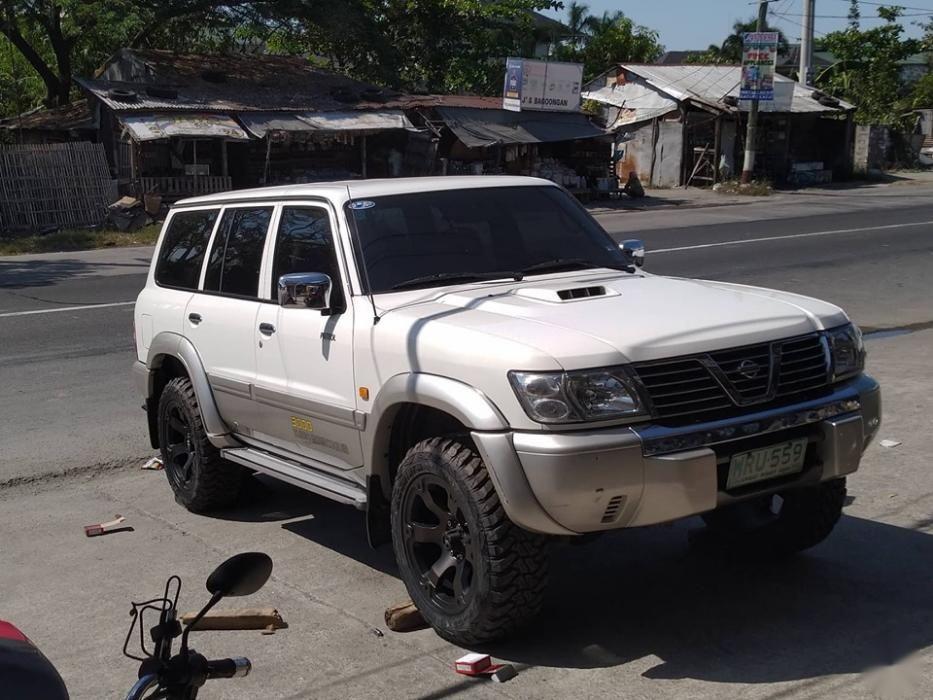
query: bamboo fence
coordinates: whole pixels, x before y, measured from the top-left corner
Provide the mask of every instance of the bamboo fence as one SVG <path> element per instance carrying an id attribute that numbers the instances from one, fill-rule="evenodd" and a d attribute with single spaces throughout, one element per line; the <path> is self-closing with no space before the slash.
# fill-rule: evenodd
<path id="1" fill-rule="evenodd" d="M 0 233 L 19 231 L 39 232 L 60 228 L 92 226 L 102 224 L 107 216 L 107 207 L 118 198 L 117 182 L 111 176 L 103 145 L 86 142 L 0 146 Z"/>

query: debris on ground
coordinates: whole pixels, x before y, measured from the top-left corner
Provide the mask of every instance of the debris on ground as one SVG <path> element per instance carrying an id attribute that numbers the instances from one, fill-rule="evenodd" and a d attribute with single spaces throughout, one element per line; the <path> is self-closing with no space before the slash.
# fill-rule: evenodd
<path id="1" fill-rule="evenodd" d="M 144 226 L 149 221 L 149 216 L 146 212 L 142 202 L 134 197 L 125 196 L 108 206 L 108 220 L 118 231 L 135 231 Z"/>
<path id="2" fill-rule="evenodd" d="M 645 196 L 645 190 L 636 173 L 634 171 L 630 172 L 626 182 L 622 189 L 623 192 L 630 197 L 635 198 L 640 198 Z"/>
<path id="3" fill-rule="evenodd" d="M 153 457 L 143 464 L 141 468 L 143 470 L 163 470 L 163 462 L 161 458 L 157 456 Z"/>
<path id="4" fill-rule="evenodd" d="M 413 602 L 408 601 L 393 605 L 387 608 L 385 612 L 385 621 L 389 629 L 395 632 L 410 632 L 425 629 L 429 626 Z"/>
<path id="5" fill-rule="evenodd" d="M 884 439 L 879 442 L 881 447 L 889 448 L 893 448 L 898 446 L 903 443 L 900 441 L 889 439 Z"/>
<path id="6" fill-rule="evenodd" d="M 495 682 L 503 683 L 515 677 L 517 673 L 514 667 L 510 664 L 494 664 L 489 654 L 469 653 L 455 661 L 455 671 L 459 674 L 473 677 L 482 676 L 488 676 Z"/>
<path id="7" fill-rule="evenodd" d="M 251 608 L 250 609 L 228 610 L 218 610 L 210 611 L 192 627 L 192 631 L 221 630 L 262 630 L 263 634 L 272 634 L 278 629 L 284 629 L 289 626 L 276 608 Z M 180 618 L 181 623 L 186 626 L 190 625 L 196 616 L 196 611 L 183 614 Z"/>
<path id="8" fill-rule="evenodd" d="M 84 526 L 84 532 L 87 537 L 94 537 L 121 531 L 132 531 L 132 528 L 127 527 L 119 528 L 118 526 L 125 522 L 125 517 L 121 515 L 117 514 L 113 520 L 101 523 L 93 524 Z"/>

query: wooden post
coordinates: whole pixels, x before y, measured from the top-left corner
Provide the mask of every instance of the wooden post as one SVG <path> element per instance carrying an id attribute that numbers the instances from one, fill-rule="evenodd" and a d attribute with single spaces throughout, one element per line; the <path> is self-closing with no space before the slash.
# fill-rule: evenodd
<path id="1" fill-rule="evenodd" d="M 719 170 L 719 165 L 721 157 L 722 125 L 722 114 L 716 116 L 714 128 L 713 180 L 714 184 L 718 183 L 720 175 Z"/>
<path id="2" fill-rule="evenodd" d="M 271 137 L 271 132 L 267 132 L 266 136 L 267 146 L 265 156 L 263 171 L 262 182 L 261 184 L 268 184 L 268 173 L 270 161 L 271 145 L 272 142 Z"/>
<path id="3" fill-rule="evenodd" d="M 750 182 L 753 175 L 757 150 L 758 134 L 759 99 L 752 99 L 748 120 L 744 159 L 741 181 L 745 185 Z M 756 32 L 763 32 L 765 27 L 769 0 L 759 0 L 759 3 Z"/>
<path id="4" fill-rule="evenodd" d="M 221 143 L 221 156 L 222 176 L 226 178 L 228 175 L 228 161 L 227 140 L 222 138 Z"/>
<path id="5" fill-rule="evenodd" d="M 361 143 L 360 147 L 361 153 L 361 172 L 363 179 L 367 179 L 367 138 L 364 133 L 361 137 Z"/>

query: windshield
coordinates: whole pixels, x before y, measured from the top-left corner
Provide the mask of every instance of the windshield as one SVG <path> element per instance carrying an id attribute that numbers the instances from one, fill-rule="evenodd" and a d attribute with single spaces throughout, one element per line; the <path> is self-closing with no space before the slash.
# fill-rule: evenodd
<path id="1" fill-rule="evenodd" d="M 355 251 L 359 268 L 365 267 L 370 291 L 377 293 L 407 288 L 441 286 L 454 283 L 503 278 L 521 279 L 523 275 L 602 267 L 625 269 L 626 263 L 618 247 L 608 235 L 571 196 L 559 188 L 548 186 L 510 186 L 415 193 L 353 200 L 346 205 L 347 215 L 355 229 Z"/>

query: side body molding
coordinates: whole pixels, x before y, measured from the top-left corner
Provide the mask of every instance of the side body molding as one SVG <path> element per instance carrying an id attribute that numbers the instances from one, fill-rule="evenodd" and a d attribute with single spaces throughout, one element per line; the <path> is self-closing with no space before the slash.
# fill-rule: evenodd
<path id="1" fill-rule="evenodd" d="M 149 380 L 148 395 L 152 394 L 153 372 L 159 368 L 166 356 L 175 358 L 183 365 L 192 383 L 199 405 L 202 419 L 212 443 L 218 447 L 229 447 L 239 445 L 229 436 L 231 431 L 218 412 L 212 391 L 200 357 L 192 343 L 182 335 L 170 332 L 163 332 L 154 337 L 149 348 L 146 365 L 149 370 Z"/>
<path id="2" fill-rule="evenodd" d="M 444 411 L 458 420 L 467 428 L 474 431 L 503 431 L 509 428 L 507 421 L 491 401 L 481 392 L 468 384 L 442 376 L 420 373 L 405 373 L 393 376 L 382 386 L 374 401 L 372 412 L 362 436 L 365 460 L 370 466 L 370 473 L 384 478 L 383 483 L 387 487 L 389 470 L 388 455 L 392 424 L 397 413 L 404 404 L 418 404 Z"/>

